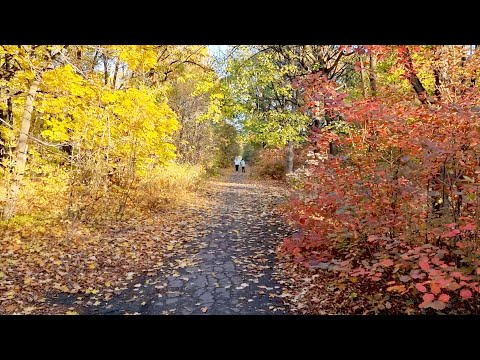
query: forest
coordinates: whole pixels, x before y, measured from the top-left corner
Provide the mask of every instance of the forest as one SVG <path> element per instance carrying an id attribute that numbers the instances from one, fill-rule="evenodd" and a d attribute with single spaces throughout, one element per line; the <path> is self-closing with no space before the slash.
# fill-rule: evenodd
<path id="1" fill-rule="evenodd" d="M 208 45 L 0 45 L 0 314 L 183 314 L 187 315 L 268 314 L 324 315 L 425 314 L 480 314 L 480 133 L 479 54 L 477 45 L 229 45 L 221 56 L 213 55 Z M 235 157 L 243 157 L 242 171 L 234 168 Z"/>

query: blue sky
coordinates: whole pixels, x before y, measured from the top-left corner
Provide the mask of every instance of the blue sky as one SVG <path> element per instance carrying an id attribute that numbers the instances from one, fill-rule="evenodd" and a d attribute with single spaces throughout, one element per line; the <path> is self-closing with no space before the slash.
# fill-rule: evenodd
<path id="1" fill-rule="evenodd" d="M 209 50 L 211 55 L 223 57 L 228 47 L 228 45 L 208 45 Z"/>

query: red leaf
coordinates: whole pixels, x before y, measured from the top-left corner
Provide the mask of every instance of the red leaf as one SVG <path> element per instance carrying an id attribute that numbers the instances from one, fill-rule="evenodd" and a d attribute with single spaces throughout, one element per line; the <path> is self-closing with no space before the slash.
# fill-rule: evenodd
<path id="1" fill-rule="evenodd" d="M 420 283 L 416 283 L 415 285 L 416 289 L 423 293 L 427 291 L 426 287 L 422 284 Z"/>
<path id="2" fill-rule="evenodd" d="M 468 231 L 472 231 L 476 229 L 476 225 L 471 223 L 469 223 L 465 225 L 460 227 L 461 230 Z"/>
<path id="3" fill-rule="evenodd" d="M 472 292 L 470 290 L 466 289 L 462 289 L 460 292 L 460 296 L 464 299 L 468 299 L 472 297 Z"/>
<path id="4" fill-rule="evenodd" d="M 457 271 L 456 272 L 452 272 L 450 275 L 455 278 L 462 278 L 463 276 L 463 274 Z"/>
<path id="5" fill-rule="evenodd" d="M 429 262 L 423 261 L 419 261 L 419 265 L 421 269 L 426 270 L 430 269 L 430 267 L 428 263 Z"/>
<path id="6" fill-rule="evenodd" d="M 461 231 L 457 229 L 453 229 L 453 230 L 443 233 L 441 236 L 445 238 L 451 238 L 457 236 Z"/>
<path id="7" fill-rule="evenodd" d="M 434 301 L 432 300 L 436 297 L 433 294 L 429 293 L 425 294 L 424 293 L 423 297 L 422 297 L 425 302 L 429 302 Z"/>
<path id="8" fill-rule="evenodd" d="M 426 276 L 424 275 L 426 274 L 422 273 L 414 272 L 412 270 L 411 275 L 411 277 L 414 279 L 421 279 Z"/>
<path id="9" fill-rule="evenodd" d="M 434 294 L 439 294 L 441 292 L 441 288 L 439 284 L 435 282 L 433 282 L 430 284 L 431 292 Z"/>
<path id="10" fill-rule="evenodd" d="M 439 297 L 438 300 L 444 302 L 448 302 L 450 298 L 451 297 L 447 294 L 442 293 Z"/>
<path id="11" fill-rule="evenodd" d="M 383 260 L 378 264 L 386 267 L 390 266 L 393 266 L 394 264 L 394 262 L 390 259 L 385 259 Z"/>
<path id="12" fill-rule="evenodd" d="M 448 228 L 452 228 L 456 226 L 458 224 L 454 223 L 449 223 L 451 224 L 444 224 L 444 226 Z"/>

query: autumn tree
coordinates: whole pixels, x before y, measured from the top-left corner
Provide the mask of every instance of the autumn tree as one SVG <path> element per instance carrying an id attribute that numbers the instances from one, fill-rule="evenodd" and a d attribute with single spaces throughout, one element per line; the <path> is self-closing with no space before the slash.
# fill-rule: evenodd
<path id="1" fill-rule="evenodd" d="M 245 117 L 244 126 L 253 141 L 260 141 L 268 145 L 279 146 L 288 145 L 286 171 L 290 173 L 293 169 L 293 145 L 305 138 L 306 130 L 314 124 L 327 123 L 337 116 L 331 112 L 323 98 L 306 99 L 301 88 L 296 87 L 297 82 L 306 76 L 313 75 L 325 78 L 329 80 L 346 83 L 353 66 L 349 58 L 354 52 L 335 46 L 311 45 L 261 45 L 263 46 L 238 47 L 229 64 L 229 74 L 232 91 L 243 108 L 242 113 Z M 316 104 L 315 109 L 306 109 L 304 105 L 314 101 Z"/>
<path id="2" fill-rule="evenodd" d="M 70 198 L 69 213 L 77 216 L 103 199 L 111 209 L 107 212 L 122 214 L 139 179 L 151 173 L 153 169 L 167 165 L 176 157 L 176 144 L 181 146 L 181 158 L 191 150 L 219 155 L 218 151 L 209 151 L 207 147 L 215 144 L 217 135 L 214 124 L 223 122 L 220 106 L 223 91 L 212 70 L 206 46 L 174 45 L 85 45 L 43 46 L 3 46 L 0 56 L 3 77 L 1 95 L 6 106 L 2 106 L 2 146 L 4 150 L 16 146 L 16 159 L 12 166 L 12 176 L 3 209 L 4 219 L 14 216 L 23 175 L 28 171 L 27 142 L 34 144 L 32 149 L 47 147 L 63 159 L 61 163 L 69 178 L 68 182 Z M 180 136 L 195 134 L 187 147 L 176 135 L 178 130 L 183 131 Z M 200 157 L 200 167 L 215 162 L 208 157 Z M 17 144 L 6 143 L 13 135 L 18 137 Z M 204 142 L 196 149 L 196 140 L 203 138 Z M 24 111 L 19 114 L 20 106 Z"/>

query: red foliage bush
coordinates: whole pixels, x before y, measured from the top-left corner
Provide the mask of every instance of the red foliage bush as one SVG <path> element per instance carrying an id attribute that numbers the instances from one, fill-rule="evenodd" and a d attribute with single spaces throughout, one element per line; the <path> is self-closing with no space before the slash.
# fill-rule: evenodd
<path id="1" fill-rule="evenodd" d="M 306 266 L 314 266 L 320 262 L 338 259 L 336 269 L 346 276 L 365 279 L 385 286 L 387 291 L 417 298 L 419 308 L 445 309 L 454 298 L 467 301 L 480 292 L 480 239 L 478 231 L 480 224 L 480 120 L 473 101 L 478 99 L 477 88 L 465 89 L 459 103 L 439 103 L 429 106 L 415 106 L 394 96 L 345 103 L 345 94 L 336 93 L 332 83 L 316 75 L 294 85 L 303 88 L 308 99 L 307 105 L 315 111 L 321 109 L 339 114 L 343 120 L 335 127 L 315 128 L 310 137 L 310 159 L 307 171 L 303 178 L 303 188 L 290 202 L 290 215 L 298 224 L 301 231 L 284 242 L 281 252 L 290 254 Z M 326 152 L 333 142 L 340 151 L 335 155 Z M 320 101 L 325 107 L 318 107 Z"/>

